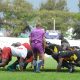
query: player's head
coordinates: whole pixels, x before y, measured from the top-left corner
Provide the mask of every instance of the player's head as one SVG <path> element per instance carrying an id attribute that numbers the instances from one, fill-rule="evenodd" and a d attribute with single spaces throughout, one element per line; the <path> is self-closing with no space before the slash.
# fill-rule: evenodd
<path id="1" fill-rule="evenodd" d="M 17 43 L 13 43 L 12 46 L 16 47 L 21 45 L 21 43 L 19 42 L 15 42 Z"/>
<path id="2" fill-rule="evenodd" d="M 36 25 L 36 28 L 41 27 L 42 27 L 42 25 L 39 21 Z"/>

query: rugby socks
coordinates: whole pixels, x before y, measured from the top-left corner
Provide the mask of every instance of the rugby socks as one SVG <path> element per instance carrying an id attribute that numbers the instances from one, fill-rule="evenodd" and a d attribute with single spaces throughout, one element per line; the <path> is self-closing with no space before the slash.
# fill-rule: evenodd
<path id="1" fill-rule="evenodd" d="M 37 65 L 36 72 L 40 72 L 40 67 L 44 64 L 43 60 L 39 60 L 38 62 L 37 60 Z"/>
<path id="2" fill-rule="evenodd" d="M 37 62 L 36 60 L 33 60 L 34 72 L 36 72 Z"/>
<path id="3" fill-rule="evenodd" d="M 43 60 L 38 60 L 40 61 L 33 60 L 34 70 L 34 72 L 40 72 L 40 67 L 44 64 Z"/>

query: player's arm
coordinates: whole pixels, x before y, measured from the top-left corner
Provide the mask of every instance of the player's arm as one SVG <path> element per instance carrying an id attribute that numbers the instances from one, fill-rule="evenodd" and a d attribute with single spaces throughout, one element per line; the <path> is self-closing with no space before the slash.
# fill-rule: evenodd
<path id="1" fill-rule="evenodd" d="M 1 56 L 2 62 L 0 63 L 0 67 L 3 67 L 7 65 L 11 59 L 11 49 L 8 47 L 4 47 L 2 51 L 2 55 Z"/>
<path id="2" fill-rule="evenodd" d="M 25 62 L 28 63 L 33 61 L 33 56 L 31 56 L 28 60 L 27 58 Z"/>
<path id="3" fill-rule="evenodd" d="M 43 44 L 44 50 L 46 48 L 47 44 L 46 43 L 46 39 L 44 35 L 43 40 Z"/>
<path id="4" fill-rule="evenodd" d="M 8 63 L 8 59 L 2 59 L 2 62 L 0 63 L 0 67 L 3 67 L 7 65 Z"/>

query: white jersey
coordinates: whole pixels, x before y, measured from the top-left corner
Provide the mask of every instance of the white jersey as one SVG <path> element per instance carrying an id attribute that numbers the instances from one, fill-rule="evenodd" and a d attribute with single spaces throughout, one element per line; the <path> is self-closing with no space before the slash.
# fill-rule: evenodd
<path id="1" fill-rule="evenodd" d="M 21 45 L 21 46 L 16 47 L 12 46 L 10 46 L 11 50 L 12 56 L 21 57 L 25 59 L 27 55 L 27 51 L 28 52 L 26 48 L 25 47 Z"/>

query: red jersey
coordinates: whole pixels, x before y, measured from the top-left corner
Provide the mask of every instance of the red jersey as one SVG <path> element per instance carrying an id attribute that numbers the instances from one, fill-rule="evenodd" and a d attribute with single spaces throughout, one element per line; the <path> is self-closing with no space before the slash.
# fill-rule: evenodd
<path id="1" fill-rule="evenodd" d="M 22 45 L 29 50 L 32 50 L 30 44 L 28 43 L 23 43 Z"/>
<path id="2" fill-rule="evenodd" d="M 25 62 L 27 62 L 28 63 L 33 61 L 33 56 L 29 57 L 31 58 L 25 60 Z"/>
<path id="3" fill-rule="evenodd" d="M 9 59 L 10 60 L 12 56 L 11 52 L 11 48 L 7 47 L 4 47 L 2 51 L 2 59 Z"/>

